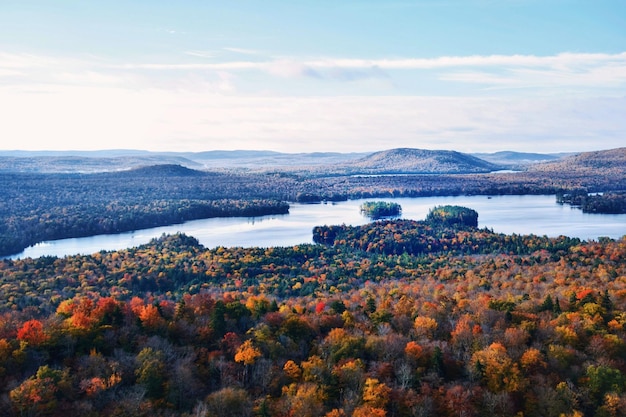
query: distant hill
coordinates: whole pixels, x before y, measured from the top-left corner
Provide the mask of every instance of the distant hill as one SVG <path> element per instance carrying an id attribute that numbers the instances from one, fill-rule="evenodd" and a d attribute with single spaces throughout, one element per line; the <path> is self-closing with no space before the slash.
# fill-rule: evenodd
<path id="1" fill-rule="evenodd" d="M 144 166 L 171 164 L 201 170 L 207 170 L 259 172 L 277 171 L 292 172 L 306 172 L 328 166 L 346 163 L 362 157 L 369 153 L 345 153 L 329 152 L 299 153 L 295 154 L 270 151 L 246 150 L 194 152 L 154 152 L 131 150 L 104 150 L 102 151 L 0 151 L 0 172 L 65 173 L 87 173 L 121 171 Z"/>
<path id="2" fill-rule="evenodd" d="M 530 171 L 545 172 L 562 172 L 577 173 L 583 175 L 587 173 L 600 171 L 609 174 L 618 174 L 626 175 L 626 147 L 590 152 L 586 152 L 565 157 L 557 161 L 538 164 L 531 166 Z"/>
<path id="3" fill-rule="evenodd" d="M 413 174 L 469 173 L 484 173 L 502 169 L 502 166 L 483 160 L 471 155 L 454 151 L 442 150 L 428 150 L 409 148 L 398 148 L 374 153 L 351 163 L 347 166 L 350 171 L 365 174 Z"/>
<path id="4" fill-rule="evenodd" d="M 191 159 L 198 160 L 223 159 L 237 159 L 264 158 L 278 156 L 283 154 L 279 152 L 271 151 L 247 150 L 215 150 L 213 151 L 208 151 L 192 153 L 185 153 L 185 156 Z"/>
<path id="5" fill-rule="evenodd" d="M 88 173 L 122 171 L 142 166 L 168 164 L 180 165 L 198 169 L 203 167 L 199 163 L 180 156 L 170 155 L 137 154 L 133 153 L 122 156 L 99 156 L 108 154 L 103 151 L 88 156 L 70 155 L 43 155 L 36 153 L 32 156 L 22 153 L 23 156 L 0 156 L 0 172 L 22 172 L 45 173 Z"/>
<path id="6" fill-rule="evenodd" d="M 411 174 L 482 173 L 508 169 L 528 170 L 538 172 L 577 172 L 584 175 L 592 170 L 609 169 L 619 173 L 626 169 L 626 148 L 584 153 L 572 155 L 528 153 L 506 151 L 489 154 L 469 154 L 448 150 L 428 150 L 412 148 L 398 148 L 378 152 L 350 153 L 326 152 L 302 153 L 285 153 L 270 151 L 246 150 L 194 152 L 153 152 L 133 150 L 76 151 L 0 151 L 0 172 L 65 173 L 86 173 L 122 171 L 154 165 L 175 165 L 201 171 L 242 172 L 256 173 L 277 172 L 309 176 Z"/>
<path id="7" fill-rule="evenodd" d="M 128 171 L 124 172 L 124 175 L 129 177 L 134 176 L 140 177 L 144 176 L 149 177 L 157 176 L 170 177 L 191 177 L 208 175 L 209 173 L 188 168 L 180 165 L 170 164 L 165 164 L 161 165 L 154 165 L 136 168 L 134 168 Z"/>
<path id="8" fill-rule="evenodd" d="M 514 169 L 519 169 L 527 167 L 529 165 L 538 163 L 555 161 L 565 156 L 561 154 L 551 154 L 529 153 L 510 151 L 499 151 L 501 152 L 489 153 L 473 153 L 472 155 L 483 160 L 499 165 L 500 165 Z"/>
<path id="9" fill-rule="evenodd" d="M 218 170 L 243 170 L 249 172 L 272 172 L 277 171 L 284 172 L 308 174 L 312 172 L 326 172 L 331 167 L 347 163 L 365 156 L 370 153 L 348 153 L 326 152 L 302 153 L 285 153 L 266 151 L 212 151 L 193 154 L 186 154 L 187 157 L 203 165 L 205 169 Z"/>

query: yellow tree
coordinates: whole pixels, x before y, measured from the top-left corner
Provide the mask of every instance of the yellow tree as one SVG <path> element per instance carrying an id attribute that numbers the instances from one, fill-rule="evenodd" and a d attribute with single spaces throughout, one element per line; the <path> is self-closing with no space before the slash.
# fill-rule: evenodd
<path id="1" fill-rule="evenodd" d="M 292 360 L 288 360 L 285 364 L 283 368 L 283 372 L 284 371 L 286 376 L 293 380 L 299 380 L 302 375 L 302 371 L 300 367 Z"/>
<path id="2" fill-rule="evenodd" d="M 249 370 L 250 366 L 254 365 L 257 359 L 262 356 L 262 352 L 257 348 L 253 344 L 251 340 L 246 340 L 237 350 L 234 357 L 235 361 L 239 363 L 243 363 L 244 367 L 243 376 L 243 382 L 246 383 Z"/>
<path id="3" fill-rule="evenodd" d="M 323 415 L 323 405 L 327 397 L 322 388 L 316 384 L 306 382 L 301 384 L 295 383 L 283 387 L 283 396 L 284 404 L 287 409 L 286 414 L 290 416 L 309 417 L 315 417 Z"/>
<path id="4" fill-rule="evenodd" d="M 363 400 L 365 404 L 370 406 L 374 408 L 384 409 L 387 405 L 389 403 L 391 390 L 386 384 L 382 383 L 376 378 L 367 378 L 364 385 L 363 394 Z"/>
<path id="5" fill-rule="evenodd" d="M 524 381 L 518 366 L 508 355 L 505 347 L 499 343 L 492 343 L 489 347 L 475 353 L 472 358 L 472 363 L 475 371 L 479 373 L 483 380 L 486 384 L 488 389 L 494 393 L 519 391 L 523 389 Z"/>
<path id="6" fill-rule="evenodd" d="M 236 362 L 242 363 L 245 365 L 252 365 L 255 363 L 256 359 L 262 356 L 262 354 L 260 350 L 254 346 L 251 340 L 247 340 L 242 344 L 240 345 L 235 354 L 234 358 Z"/>
<path id="7" fill-rule="evenodd" d="M 417 316 L 414 321 L 414 326 L 416 334 L 420 337 L 432 338 L 438 326 L 438 324 L 436 320 L 430 317 L 422 316 Z"/>

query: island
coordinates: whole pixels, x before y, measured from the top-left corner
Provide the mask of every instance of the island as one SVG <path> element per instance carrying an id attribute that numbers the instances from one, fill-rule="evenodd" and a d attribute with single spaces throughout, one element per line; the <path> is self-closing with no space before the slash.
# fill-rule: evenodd
<path id="1" fill-rule="evenodd" d="M 433 224 L 440 224 L 448 226 L 459 225 L 477 227 L 478 225 L 478 214 L 475 210 L 460 206 L 445 205 L 443 206 L 438 206 L 430 209 L 426 219 L 427 222 Z"/>
<path id="2" fill-rule="evenodd" d="M 402 210 L 400 205 L 396 203 L 391 202 L 373 201 L 368 201 L 361 204 L 360 209 L 361 213 L 370 218 L 374 220 L 391 217 L 395 217 L 400 215 Z"/>

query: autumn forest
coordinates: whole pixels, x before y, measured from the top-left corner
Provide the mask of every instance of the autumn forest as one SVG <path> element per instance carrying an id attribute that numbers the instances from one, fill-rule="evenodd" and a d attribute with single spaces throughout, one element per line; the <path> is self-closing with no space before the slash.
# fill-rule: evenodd
<path id="1" fill-rule="evenodd" d="M 361 226 L 319 225 L 312 230 L 313 244 L 269 248 L 203 247 L 194 237 L 181 234 L 164 235 L 140 247 L 82 255 L 0 260 L 0 415 L 17 416 L 309 417 L 388 416 L 618 417 L 626 414 L 626 238 L 584 241 L 566 236 L 505 235 L 477 226 L 480 214 L 468 207 L 434 206 L 425 219 L 384 218 L 401 213 L 401 208 L 376 202 L 363 211 L 383 218 Z M 310 202 L 355 198 L 447 195 L 554 194 L 558 202 L 593 212 L 619 212 L 624 205 L 626 148 L 576 157 L 514 173 L 367 176 L 305 175 L 281 171 L 260 173 L 197 171 L 175 165 L 145 167 L 123 172 L 51 174 L 17 172 L 0 174 L 0 255 L 9 255 L 41 240 L 112 233 L 217 216 L 251 216 L 289 212 L 289 201 Z"/>
<path id="2" fill-rule="evenodd" d="M 102 415 L 223 416 L 547 416 L 624 416 L 626 379 L 626 239 L 583 243 L 577 239 L 498 234 L 433 215 L 428 221 L 385 220 L 358 227 L 319 227 L 314 232 L 318 244 L 279 248 L 202 248 L 194 238 L 183 235 L 165 236 L 139 248 L 81 256 L 0 261 L 1 322 L 0 333 L 0 383 L 2 407 L 7 415 L 96 416 Z"/>

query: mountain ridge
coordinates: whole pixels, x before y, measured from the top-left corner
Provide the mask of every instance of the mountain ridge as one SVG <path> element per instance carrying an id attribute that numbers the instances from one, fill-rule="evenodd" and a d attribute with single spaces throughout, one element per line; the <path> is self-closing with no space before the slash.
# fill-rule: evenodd
<path id="1" fill-rule="evenodd" d="M 482 173 L 502 169 L 501 165 L 491 163 L 468 154 L 447 150 L 431 150 L 412 148 L 396 148 L 374 153 L 350 164 L 350 168 L 373 173 L 385 174 L 426 173 Z"/>
<path id="2" fill-rule="evenodd" d="M 193 170 L 260 173 L 283 173 L 309 176 L 421 174 L 464 174 L 492 172 L 507 169 L 541 172 L 567 169 L 583 173 L 599 167 L 618 170 L 626 164 L 626 148 L 620 148 L 572 154 L 548 154 L 502 151 L 490 154 L 472 154 L 449 150 L 433 150 L 414 148 L 395 148 L 375 152 L 351 153 L 329 152 L 297 153 L 285 153 L 261 150 L 246 150 L 190 152 L 158 152 L 135 150 L 67 151 L 0 151 L 0 172 L 63 173 L 88 173 L 123 171 L 153 165 L 179 165 Z"/>

